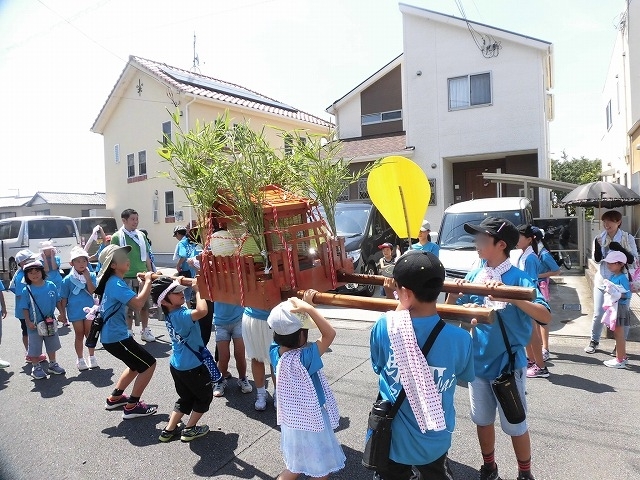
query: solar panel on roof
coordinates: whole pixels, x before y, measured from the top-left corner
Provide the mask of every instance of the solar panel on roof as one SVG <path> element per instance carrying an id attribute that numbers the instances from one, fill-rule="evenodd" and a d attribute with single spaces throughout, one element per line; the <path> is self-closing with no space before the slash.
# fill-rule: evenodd
<path id="1" fill-rule="evenodd" d="M 273 100 L 242 88 L 223 84 L 212 79 L 199 77 L 168 68 L 160 69 L 175 80 L 184 83 L 194 86 L 248 100 L 294 112 L 298 110 L 290 106 Z"/>

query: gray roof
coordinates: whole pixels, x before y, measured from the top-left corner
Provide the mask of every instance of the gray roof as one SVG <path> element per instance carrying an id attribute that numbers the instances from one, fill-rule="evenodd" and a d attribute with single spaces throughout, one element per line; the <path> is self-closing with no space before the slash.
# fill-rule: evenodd
<path id="1" fill-rule="evenodd" d="M 106 193 L 94 192 L 96 193 L 73 193 L 51 192 L 37 192 L 26 205 L 31 207 L 38 196 L 47 204 L 70 205 L 106 205 Z"/>
<path id="2" fill-rule="evenodd" d="M 20 207 L 25 206 L 27 202 L 29 202 L 32 198 L 31 196 L 25 197 L 18 197 L 12 196 L 14 197 L 0 197 L 0 208 Z"/>

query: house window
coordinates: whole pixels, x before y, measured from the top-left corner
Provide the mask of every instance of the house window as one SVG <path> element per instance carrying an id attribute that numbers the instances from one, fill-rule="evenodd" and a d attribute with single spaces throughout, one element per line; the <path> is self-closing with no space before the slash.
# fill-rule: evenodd
<path id="1" fill-rule="evenodd" d="M 609 101 L 606 108 L 606 116 L 607 130 L 611 130 L 610 129 L 612 125 L 612 115 L 611 104 L 611 100 L 609 100 Z"/>
<path id="2" fill-rule="evenodd" d="M 293 141 L 292 137 L 288 134 L 284 134 L 284 155 L 288 157 L 292 155 L 293 151 Z"/>
<path id="3" fill-rule="evenodd" d="M 491 83 L 491 78 L 490 73 L 483 73 L 481 74 L 467 75 L 448 79 L 449 101 L 449 110 L 454 110 L 463 109 L 475 106 L 488 105 L 492 104 Z"/>
<path id="4" fill-rule="evenodd" d="M 146 160 L 146 151 L 142 151 L 138 152 L 138 157 L 139 175 L 146 175 L 147 171 Z"/>
<path id="5" fill-rule="evenodd" d="M 90 215 L 90 210 L 88 209 L 81 209 L 81 217 L 89 217 Z"/>
<path id="6" fill-rule="evenodd" d="M 348 186 L 338 197 L 337 200 L 339 201 L 343 201 L 351 199 L 350 198 L 350 194 Z"/>
<path id="7" fill-rule="evenodd" d="M 366 177 L 364 178 L 360 178 L 358 181 L 358 199 L 366 199 L 370 198 L 367 188 L 367 179 Z"/>
<path id="8" fill-rule="evenodd" d="M 0 213 L 0 219 L 3 219 L 15 217 L 17 216 L 17 213 L 15 212 L 4 212 Z"/>
<path id="9" fill-rule="evenodd" d="M 174 200 L 174 196 L 173 191 L 166 191 L 165 194 L 165 216 L 168 217 L 173 216 L 175 215 Z"/>
<path id="10" fill-rule="evenodd" d="M 162 143 L 165 147 L 172 138 L 171 123 L 170 121 L 166 122 L 162 122 L 162 132 L 163 134 L 162 139 Z"/>
<path id="11" fill-rule="evenodd" d="M 128 178 L 134 177 L 135 175 L 135 171 L 134 154 L 127 154 L 127 174 Z"/>
<path id="12" fill-rule="evenodd" d="M 50 215 L 50 209 L 44 209 L 42 210 L 38 210 L 34 211 L 34 215 L 37 216 L 45 216 Z"/>
<path id="13" fill-rule="evenodd" d="M 402 120 L 402 110 L 395 110 L 393 111 L 389 111 L 369 114 L 361 115 L 361 125 L 368 125 L 372 124 L 388 122 L 393 121 Z"/>
<path id="14" fill-rule="evenodd" d="M 290 156 L 294 153 L 294 149 L 295 145 L 294 138 L 291 134 L 285 134 L 283 138 L 284 138 L 284 156 Z M 297 139 L 301 145 L 305 145 L 307 138 L 299 136 Z"/>

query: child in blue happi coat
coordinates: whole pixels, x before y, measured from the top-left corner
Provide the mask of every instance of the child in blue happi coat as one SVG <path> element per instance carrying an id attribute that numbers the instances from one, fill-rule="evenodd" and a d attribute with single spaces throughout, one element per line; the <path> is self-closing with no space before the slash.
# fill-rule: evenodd
<path id="1" fill-rule="evenodd" d="M 95 303 L 93 295 L 97 284 L 96 274 L 89 270 L 89 254 L 80 247 L 73 247 L 70 256 L 71 271 L 63 280 L 60 291 L 62 308 L 66 313 L 66 317 L 73 327 L 75 335 L 74 343 L 77 359 L 76 364 L 79 371 L 83 371 L 92 368 L 99 368 L 95 354 L 95 348 L 88 348 L 88 362 L 84 358 L 84 340 L 89 334 L 91 328 L 92 320 L 88 320 L 84 309 L 93 307 Z"/>

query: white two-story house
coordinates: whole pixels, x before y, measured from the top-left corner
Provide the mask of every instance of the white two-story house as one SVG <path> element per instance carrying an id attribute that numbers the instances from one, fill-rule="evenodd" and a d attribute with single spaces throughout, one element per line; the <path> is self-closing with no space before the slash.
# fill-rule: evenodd
<path id="1" fill-rule="evenodd" d="M 550 161 L 548 157 L 548 123 L 552 118 L 552 45 L 548 42 L 512 32 L 400 3 L 403 20 L 403 53 L 332 104 L 326 111 L 334 115 L 340 139 L 345 143 L 344 156 L 353 159 L 354 165 L 389 155 L 404 155 L 420 165 L 430 181 L 433 190 L 427 215 L 434 230 L 438 228 L 444 210 L 451 204 L 467 200 L 500 196 L 528 196 L 534 203 L 534 214 L 548 214 L 550 206 L 548 191 L 531 188 L 526 193 L 520 185 L 497 185 L 483 179 L 482 172 L 522 175 L 550 179 Z M 362 181 L 359 188 L 353 187 L 350 192 L 351 199 L 366 196 L 366 182 Z M 481 51 L 475 42 L 479 39 L 485 42 Z M 470 27 L 477 37 L 472 37 Z"/>
<path id="2" fill-rule="evenodd" d="M 170 165 L 158 155 L 157 150 L 165 137 L 175 139 L 176 127 L 172 124 L 169 112 L 180 111 L 180 127 L 184 132 L 194 129 L 197 121 L 201 124 L 212 121 L 227 111 L 232 122 L 250 122 L 250 126 L 258 131 L 264 128 L 267 140 L 276 148 L 286 148 L 281 131 L 304 130 L 312 134 L 327 134 L 332 126 L 330 122 L 244 87 L 198 73 L 131 55 L 90 130 L 104 137 L 104 158 L 106 193 L 106 208 L 112 211 L 118 222 L 122 210 L 133 207 L 139 214 L 139 228 L 147 229 L 155 254 L 167 254 L 170 259 L 176 243 L 172 233 L 175 226 L 193 224 L 196 218 L 184 191 L 162 172 L 170 172 Z"/>
<path id="3" fill-rule="evenodd" d="M 623 2 L 624 6 L 617 23 L 617 33 L 602 94 L 602 124 L 603 136 L 601 142 L 603 179 L 625 185 L 640 193 L 640 28 L 637 24 L 640 20 L 640 4 L 636 2 Z M 640 207 L 633 207 L 633 223 L 628 226 L 634 233 L 640 226 Z"/>

